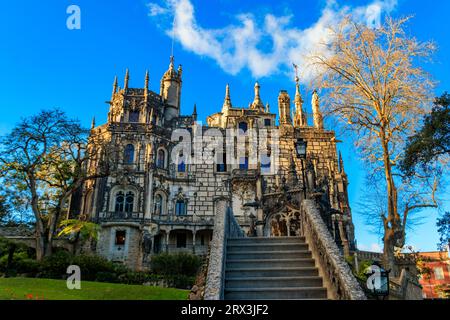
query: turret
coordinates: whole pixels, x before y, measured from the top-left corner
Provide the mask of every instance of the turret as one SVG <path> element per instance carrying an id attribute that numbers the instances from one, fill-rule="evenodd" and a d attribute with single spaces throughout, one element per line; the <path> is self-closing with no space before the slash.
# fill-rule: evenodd
<path id="1" fill-rule="evenodd" d="M 278 98 L 278 102 L 279 112 L 280 120 L 279 118 L 280 125 L 292 125 L 292 122 L 290 112 L 290 98 L 286 90 L 281 90 L 279 95 Z"/>
<path id="2" fill-rule="evenodd" d="M 146 71 L 145 82 L 144 95 L 147 95 L 148 94 L 149 84 L 149 74 L 148 70 Z"/>
<path id="3" fill-rule="evenodd" d="M 178 71 L 175 70 L 174 63 L 174 58 L 175 57 L 171 56 L 170 61 L 169 68 L 162 77 L 161 82 L 160 94 L 165 101 L 167 105 L 164 112 L 164 117 L 166 121 L 169 121 L 176 117 L 178 117 L 180 113 L 180 106 L 181 90 L 182 82 L 181 78 L 182 72 L 182 68 L 180 64 Z"/>
<path id="4" fill-rule="evenodd" d="M 250 107 L 251 110 L 256 110 L 264 112 L 264 105 L 260 97 L 260 86 L 258 82 L 256 82 L 254 87 L 255 95 L 254 100 Z"/>
<path id="5" fill-rule="evenodd" d="M 319 97 L 317 91 L 318 90 L 314 90 L 312 98 L 312 106 L 314 123 L 314 127 L 318 129 L 323 129 L 323 118 L 322 114 L 320 110 L 320 104 Z"/>

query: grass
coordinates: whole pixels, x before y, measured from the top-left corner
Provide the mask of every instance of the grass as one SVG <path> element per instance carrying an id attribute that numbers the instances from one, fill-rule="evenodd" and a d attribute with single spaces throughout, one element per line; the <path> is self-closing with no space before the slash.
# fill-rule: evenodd
<path id="1" fill-rule="evenodd" d="M 0 300 L 186 300 L 190 291 L 177 289 L 154 287 L 139 285 L 129 285 L 82 281 L 80 290 L 68 290 L 65 280 L 38 279 L 34 278 L 0 278 Z"/>

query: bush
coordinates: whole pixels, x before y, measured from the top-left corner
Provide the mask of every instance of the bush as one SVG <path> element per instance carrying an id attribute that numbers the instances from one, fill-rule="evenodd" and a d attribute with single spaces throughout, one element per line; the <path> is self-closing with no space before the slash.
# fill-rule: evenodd
<path id="1" fill-rule="evenodd" d="M 176 276 L 181 275 L 191 277 L 196 275 L 202 263 L 201 258 L 195 255 L 186 253 L 179 253 L 173 254 L 163 253 L 158 255 L 157 255 L 152 258 L 152 269 L 155 273 L 164 275 L 169 276 Z"/>
<path id="2" fill-rule="evenodd" d="M 88 281 L 95 281 L 97 277 L 97 273 L 101 272 L 104 273 L 116 274 L 115 267 L 113 263 L 100 256 L 88 255 L 78 255 L 73 257 L 71 264 L 79 266 L 81 270 L 81 279 Z"/>
<path id="3" fill-rule="evenodd" d="M 68 266 L 72 265 L 73 256 L 69 253 L 65 251 L 58 251 L 48 257 L 45 257 L 40 264 L 40 277 L 46 278 L 59 279 L 64 278 L 67 274 L 67 270 Z"/>

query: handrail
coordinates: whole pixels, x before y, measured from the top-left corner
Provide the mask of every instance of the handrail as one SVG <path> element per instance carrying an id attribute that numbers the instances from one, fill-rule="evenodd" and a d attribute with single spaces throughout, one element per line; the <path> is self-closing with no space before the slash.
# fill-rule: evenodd
<path id="1" fill-rule="evenodd" d="M 224 296 L 225 265 L 226 249 L 227 239 L 232 238 L 245 237 L 245 234 L 236 220 L 231 209 L 228 204 L 228 201 L 221 199 L 223 200 L 217 201 L 215 221 L 213 232 L 213 238 L 210 244 L 210 248 L 208 268 L 205 291 L 204 296 L 204 300 L 222 300 Z"/>
<path id="2" fill-rule="evenodd" d="M 302 221 L 302 230 L 308 244 L 314 257 L 318 263 L 318 267 L 323 277 L 325 287 L 329 290 L 330 295 L 332 299 L 341 300 L 367 300 L 366 296 L 351 271 L 347 263 L 323 221 L 317 208 L 312 200 L 303 200 L 302 211 L 301 217 Z"/>

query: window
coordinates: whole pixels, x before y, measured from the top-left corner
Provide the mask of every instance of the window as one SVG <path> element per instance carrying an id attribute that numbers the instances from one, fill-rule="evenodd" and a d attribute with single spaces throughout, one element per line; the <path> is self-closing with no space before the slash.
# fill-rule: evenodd
<path id="1" fill-rule="evenodd" d="M 227 171 L 226 158 L 226 154 L 224 153 L 222 153 L 222 163 L 217 163 L 216 167 L 216 171 L 219 172 L 225 172 Z M 220 156 L 219 154 L 219 158 L 220 160 Z"/>
<path id="2" fill-rule="evenodd" d="M 159 194 L 158 193 L 155 197 L 155 201 L 154 206 L 155 204 L 154 213 L 159 215 L 162 214 L 162 207 L 163 199 L 161 195 Z"/>
<path id="3" fill-rule="evenodd" d="M 186 204 L 185 201 L 181 200 L 178 200 L 176 203 L 176 209 L 175 207 L 176 215 L 179 216 L 183 216 L 187 214 L 186 208 Z"/>
<path id="4" fill-rule="evenodd" d="M 239 167 L 241 170 L 248 170 L 248 157 L 243 157 L 245 158 L 240 158 L 240 162 Z"/>
<path id="5" fill-rule="evenodd" d="M 116 194 L 115 205 L 115 211 L 118 212 L 122 212 L 124 211 L 124 207 L 125 197 L 123 192 L 119 192 Z"/>
<path id="6" fill-rule="evenodd" d="M 158 151 L 157 160 L 157 167 L 160 168 L 165 168 L 165 152 L 164 150 L 160 150 Z"/>
<path id="7" fill-rule="evenodd" d="M 134 157 L 135 149 L 133 145 L 132 144 L 128 144 L 125 148 L 124 155 L 124 160 L 125 164 L 133 164 L 134 162 Z"/>
<path id="8" fill-rule="evenodd" d="M 438 280 L 442 280 L 444 279 L 444 275 L 443 268 L 441 267 L 436 267 L 438 268 L 434 268 L 435 279 Z"/>
<path id="9" fill-rule="evenodd" d="M 205 244 L 205 236 L 203 235 L 201 235 L 201 246 L 204 246 Z"/>
<path id="10" fill-rule="evenodd" d="M 240 122 L 239 125 L 239 129 L 243 131 L 244 133 L 247 132 L 248 128 L 248 126 L 246 122 Z"/>
<path id="11" fill-rule="evenodd" d="M 126 237 L 126 231 L 120 230 L 121 231 L 117 230 L 115 236 L 115 244 L 118 245 L 125 245 Z"/>
<path id="12" fill-rule="evenodd" d="M 266 156 L 262 156 L 261 163 L 261 171 L 266 173 L 269 172 L 270 172 L 271 166 L 271 160 L 269 156 L 265 155 Z"/>
<path id="13" fill-rule="evenodd" d="M 129 213 L 133 212 L 134 200 L 134 193 L 130 192 L 128 192 L 125 199 L 125 212 Z"/>
<path id="14" fill-rule="evenodd" d="M 177 233 L 177 248 L 186 248 L 187 242 L 187 237 L 186 233 Z"/>
<path id="15" fill-rule="evenodd" d="M 180 160 L 180 161 L 178 165 L 178 172 L 186 172 L 186 166 L 183 160 Z"/>
<path id="16" fill-rule="evenodd" d="M 271 119 L 264 119 L 264 125 L 267 127 L 271 126 Z"/>
<path id="17" fill-rule="evenodd" d="M 130 111 L 129 114 L 129 122 L 132 123 L 138 123 L 139 121 L 139 111 Z"/>

